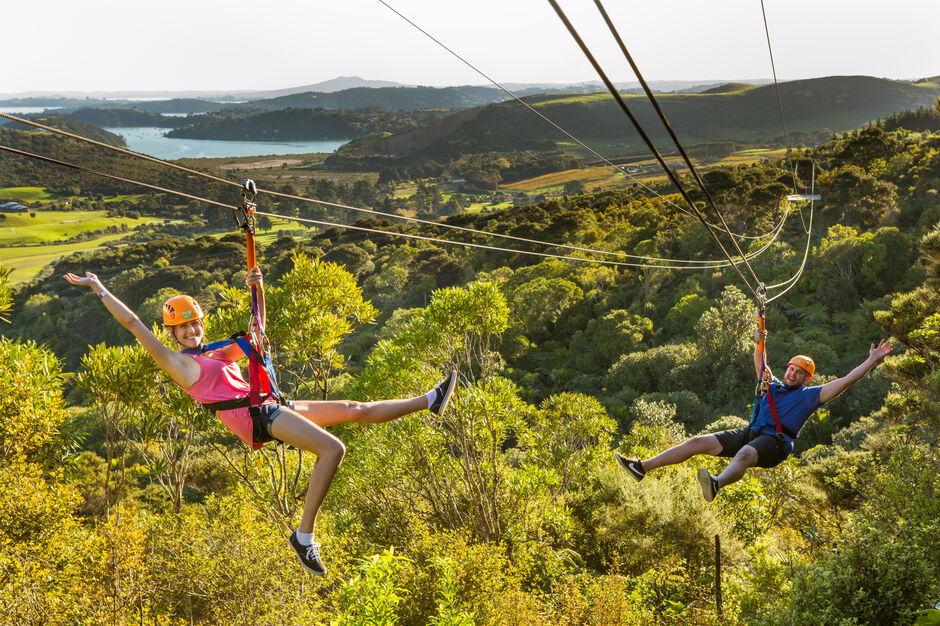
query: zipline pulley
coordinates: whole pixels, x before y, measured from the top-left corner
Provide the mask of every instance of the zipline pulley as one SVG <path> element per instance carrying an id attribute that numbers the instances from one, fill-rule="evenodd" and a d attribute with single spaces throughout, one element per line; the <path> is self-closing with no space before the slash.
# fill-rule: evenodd
<path id="1" fill-rule="evenodd" d="M 241 182 L 241 196 L 242 202 L 240 208 L 234 211 L 233 214 L 237 228 L 245 231 L 252 239 L 252 244 L 255 230 L 255 213 L 257 206 L 254 200 L 257 194 L 257 188 L 255 182 L 250 179 L 243 179 Z M 253 245 L 252 245 L 249 254 L 253 258 Z M 249 262 L 249 268 L 255 264 Z"/>

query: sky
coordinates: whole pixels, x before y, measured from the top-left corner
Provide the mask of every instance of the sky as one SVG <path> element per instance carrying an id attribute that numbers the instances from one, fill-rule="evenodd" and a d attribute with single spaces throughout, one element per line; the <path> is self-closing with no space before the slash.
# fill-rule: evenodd
<path id="1" fill-rule="evenodd" d="M 279 89 L 311 84 L 343 76 L 429 86 L 488 84 L 487 80 L 463 64 L 377 0 L 164 0 L 157 2 L 118 0 L 40 0 L 32 2 L 9 2 L 0 7 L 4 53 L 0 69 L 0 95 L 37 91 L 242 91 Z M 940 44 L 932 30 L 940 21 L 940 0 L 764 0 L 779 80 L 857 74 L 904 80 L 940 75 Z M 772 75 L 759 0 L 607 0 L 603 3 L 646 79 L 704 81 L 769 79 Z M 595 73 L 546 0 L 384 0 L 499 83 L 574 83 L 597 80 Z M 561 5 L 614 82 L 630 82 L 634 77 L 591 0 L 559 0 Z"/>

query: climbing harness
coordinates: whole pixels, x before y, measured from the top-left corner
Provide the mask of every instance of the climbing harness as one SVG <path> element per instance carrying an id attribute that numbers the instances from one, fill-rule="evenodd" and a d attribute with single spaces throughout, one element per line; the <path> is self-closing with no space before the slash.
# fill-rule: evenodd
<path id="1" fill-rule="evenodd" d="M 216 412 L 246 407 L 254 421 L 261 417 L 261 405 L 270 398 L 274 398 L 280 405 L 288 405 L 288 401 L 280 391 L 270 353 L 270 344 L 264 330 L 259 310 L 257 287 L 251 286 L 251 319 L 248 332 L 239 332 L 224 340 L 210 343 L 199 348 L 183 350 L 183 353 L 198 355 L 211 350 L 217 350 L 236 343 L 249 358 L 248 375 L 250 389 L 248 395 L 238 398 L 210 403 L 203 403 L 204 407 L 212 412 Z M 246 233 L 247 262 L 249 270 L 256 265 L 254 238 L 256 205 L 253 201 L 257 191 L 254 181 L 245 178 L 242 182 L 242 203 L 240 208 L 234 212 L 236 226 Z"/>

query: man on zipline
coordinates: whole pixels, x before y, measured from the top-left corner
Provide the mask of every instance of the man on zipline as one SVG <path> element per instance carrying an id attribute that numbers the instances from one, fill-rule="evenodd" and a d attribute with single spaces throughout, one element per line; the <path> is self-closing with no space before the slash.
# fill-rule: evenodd
<path id="1" fill-rule="evenodd" d="M 748 468 L 754 466 L 768 468 L 778 465 L 792 452 L 794 440 L 804 424 L 820 405 L 834 398 L 863 377 L 892 350 L 892 344 L 886 339 L 880 340 L 878 345 L 871 344 L 868 358 L 845 376 L 821 386 L 804 387 L 813 377 L 815 365 L 811 358 L 801 355 L 795 356 L 790 360 L 782 381 L 774 377 L 766 363 L 766 353 L 760 348 L 766 337 L 766 331 L 758 328 L 754 334 L 755 343 L 754 362 L 758 378 L 769 382 L 765 392 L 756 402 L 754 414 L 749 425 L 744 428 L 696 436 L 647 460 L 625 457 L 615 452 L 616 460 L 638 482 L 651 470 L 683 462 L 698 454 L 732 458 L 731 463 L 715 478 L 704 468 L 699 468 L 697 475 L 706 501 L 711 502 L 721 488 L 740 480 Z"/>

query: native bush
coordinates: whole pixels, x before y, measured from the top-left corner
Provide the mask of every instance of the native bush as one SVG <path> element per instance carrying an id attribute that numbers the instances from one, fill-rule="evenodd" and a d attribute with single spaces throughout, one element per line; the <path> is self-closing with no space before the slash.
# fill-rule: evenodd
<path id="1" fill-rule="evenodd" d="M 614 309 L 597 319 L 591 319 L 584 331 L 576 331 L 572 337 L 568 349 L 567 360 L 574 367 L 584 372 L 605 372 L 621 355 L 639 350 L 653 336 L 653 323 L 649 319 L 621 309 Z"/>
<path id="2" fill-rule="evenodd" d="M 692 477 L 694 470 L 684 465 L 675 470 L 659 470 L 637 484 L 621 468 L 611 467 L 589 486 L 570 499 L 572 515 L 577 525 L 572 538 L 572 547 L 582 558 L 589 571 L 602 572 L 610 568 L 612 559 L 617 558 L 624 573 L 636 576 L 670 561 L 679 561 L 692 571 L 707 567 L 714 558 L 714 536 L 725 528 L 701 497 L 701 491 Z M 725 552 L 730 561 L 740 559 L 740 548 L 729 538 Z"/>
<path id="3" fill-rule="evenodd" d="M 403 624 L 447 623 L 442 614 L 448 611 L 464 623 L 498 624 L 512 613 L 516 600 L 522 592 L 524 573 L 508 558 L 505 544 L 473 542 L 464 531 L 433 531 L 419 524 L 413 539 L 407 546 L 408 559 L 401 564 L 400 576 L 405 598 L 398 611 Z"/>
<path id="4" fill-rule="evenodd" d="M 670 392 L 684 387 L 686 371 L 690 363 L 697 358 L 698 352 L 695 344 L 668 344 L 640 352 L 631 353 L 623 356 L 609 369 L 605 383 L 605 393 L 609 405 L 622 405 L 632 403 L 638 394 L 658 392 Z"/>
<path id="5" fill-rule="evenodd" d="M 43 448 L 50 444 L 67 415 L 63 406 L 62 385 L 65 377 L 61 369 L 61 363 L 55 355 L 32 342 L 21 342 L 2 337 L 0 341 L 0 384 L 6 391 L 0 395 L 0 413 L 8 417 L 0 422 L 0 465 L 10 462 L 17 458 L 33 458 L 40 454 Z"/>

